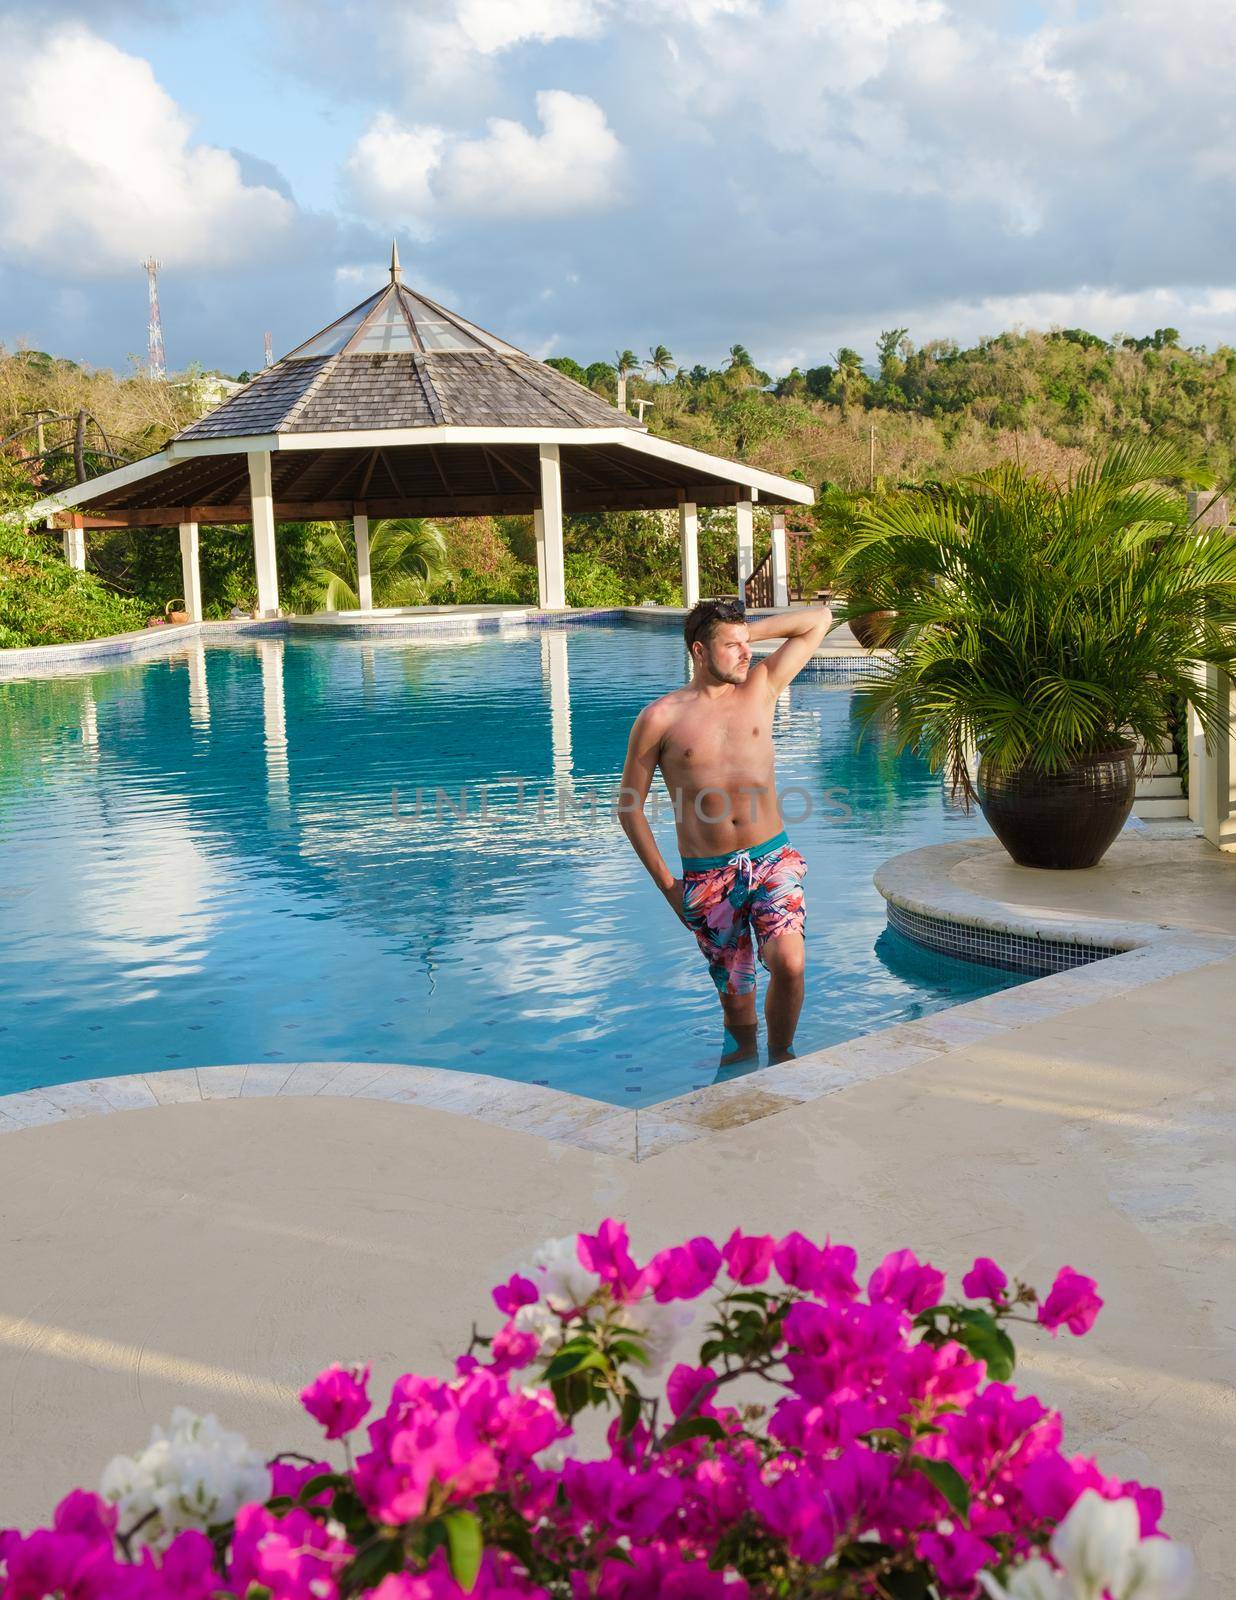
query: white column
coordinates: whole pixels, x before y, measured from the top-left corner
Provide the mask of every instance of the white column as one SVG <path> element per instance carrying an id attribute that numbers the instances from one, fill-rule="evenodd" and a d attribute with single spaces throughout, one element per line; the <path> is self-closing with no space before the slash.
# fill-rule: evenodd
<path id="1" fill-rule="evenodd" d="M 361 611 L 371 611 L 373 607 L 373 594 L 370 564 L 369 521 L 367 514 L 358 513 L 353 516 L 353 524 L 357 561 L 359 607 Z"/>
<path id="2" fill-rule="evenodd" d="M 698 547 L 698 513 L 696 503 L 688 501 L 679 504 L 679 513 L 682 593 L 684 606 L 689 609 L 696 604 L 700 597 Z"/>
<path id="3" fill-rule="evenodd" d="M 187 663 L 189 680 L 188 693 L 189 711 L 191 726 L 201 731 L 208 731 L 210 727 L 210 706 L 204 646 L 200 635 L 188 645 Z"/>
<path id="4" fill-rule="evenodd" d="M 540 638 L 542 678 L 550 693 L 552 762 L 555 787 L 555 806 L 573 798 L 573 764 L 569 672 L 568 630 L 551 628 L 543 631 Z"/>
<path id="5" fill-rule="evenodd" d="M 540 448 L 541 514 L 537 523 L 538 553 L 538 570 L 540 582 L 540 604 L 546 608 L 562 608 L 566 606 L 565 591 L 563 532 L 563 508 L 559 446 L 543 444 Z"/>
<path id="6" fill-rule="evenodd" d="M 252 515 L 252 520 L 259 616 L 278 616 L 279 606 L 270 453 L 265 451 L 248 452 Z"/>
<path id="7" fill-rule="evenodd" d="M 745 583 L 750 576 L 754 566 L 754 542 L 753 503 L 751 497 L 737 501 L 737 574 L 739 595 L 745 597 Z"/>
<path id="8" fill-rule="evenodd" d="M 533 514 L 538 586 L 538 603 L 542 608 L 546 605 L 545 552 L 544 514 L 538 507 Z"/>
<path id="9" fill-rule="evenodd" d="M 1236 719 L 1236 700 L 1231 679 L 1217 667 L 1206 664 L 1202 669 L 1207 689 L 1228 709 L 1228 727 L 1219 733 L 1215 749 L 1209 752 L 1201 739 L 1190 751 L 1190 815 L 1195 814 L 1205 837 L 1213 844 L 1224 851 L 1236 851 Z M 1213 492 L 1189 492 L 1188 513 L 1198 530 L 1227 529 L 1231 533 L 1231 516 L 1228 498 Z M 1192 728 L 1194 718 L 1191 711 L 1188 725 Z"/>
<path id="10" fill-rule="evenodd" d="M 1226 698 L 1229 714 L 1229 728 L 1220 732 L 1213 752 L 1202 749 L 1201 758 L 1190 770 L 1190 790 L 1198 789 L 1199 822 L 1205 837 L 1215 846 L 1226 851 L 1236 850 L 1236 793 L 1232 784 L 1236 774 L 1236 725 L 1231 721 L 1233 710 L 1232 680 L 1217 667 L 1208 664 L 1204 669 L 1208 690 Z"/>
<path id="11" fill-rule="evenodd" d="M 65 559 L 69 566 L 74 569 L 84 571 L 86 566 L 85 555 L 84 530 L 80 527 L 66 527 L 63 531 L 63 547 Z"/>
<path id="12" fill-rule="evenodd" d="M 771 561 L 773 588 L 773 605 L 777 608 L 789 607 L 788 548 L 784 512 L 774 510 L 771 514 Z"/>
<path id="13" fill-rule="evenodd" d="M 287 729 L 284 678 L 284 641 L 279 638 L 262 638 L 257 646 L 261 671 L 264 749 L 267 778 L 268 803 L 281 815 L 287 812 L 290 796 Z"/>
<path id="14" fill-rule="evenodd" d="M 179 533 L 182 569 L 182 582 L 185 607 L 191 622 L 200 622 L 203 616 L 201 594 L 199 525 L 195 522 L 184 522 L 179 525 Z"/>

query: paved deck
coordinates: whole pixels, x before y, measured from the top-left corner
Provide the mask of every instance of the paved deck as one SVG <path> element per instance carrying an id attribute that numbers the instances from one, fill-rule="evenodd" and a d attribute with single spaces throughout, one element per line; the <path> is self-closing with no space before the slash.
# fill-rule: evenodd
<path id="1" fill-rule="evenodd" d="M 1023 1380 L 1068 1409 L 1073 1445 L 1096 1450 L 1109 1469 L 1158 1481 L 1167 1491 L 1172 1531 L 1195 1544 L 1215 1598 L 1236 1564 L 1229 1491 L 1236 1471 L 1236 1185 L 1229 1149 L 1236 1113 L 1230 1038 L 1236 1033 L 1236 957 L 1115 995 L 654 1155 L 640 1164 L 423 1106 L 336 1098 L 231 1099 L 90 1117 L 5 1135 L 1 1171 L 0 1375 L 7 1422 L 0 1486 L 5 1518 L 27 1523 L 181 1402 L 216 1411 L 263 1447 L 314 1443 L 293 1399 L 299 1385 L 329 1359 L 373 1358 L 383 1383 L 405 1367 L 444 1372 L 475 1317 L 487 1320 L 486 1288 L 518 1264 L 533 1241 L 612 1213 L 629 1217 L 641 1250 L 700 1229 L 800 1227 L 854 1241 L 868 1262 L 906 1242 L 955 1272 L 981 1252 L 1040 1282 L 1062 1261 L 1098 1275 L 1108 1306 L 1088 1341 L 1029 1336 Z"/>

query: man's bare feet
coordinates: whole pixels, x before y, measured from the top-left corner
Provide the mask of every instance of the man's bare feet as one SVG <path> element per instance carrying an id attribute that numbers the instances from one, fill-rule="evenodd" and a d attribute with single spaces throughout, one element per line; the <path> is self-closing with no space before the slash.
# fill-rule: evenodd
<path id="1" fill-rule="evenodd" d="M 722 1053 L 718 1063 L 718 1067 L 727 1067 L 758 1059 L 758 1031 L 756 1023 L 746 1025 L 727 1021 L 723 1038 Z"/>

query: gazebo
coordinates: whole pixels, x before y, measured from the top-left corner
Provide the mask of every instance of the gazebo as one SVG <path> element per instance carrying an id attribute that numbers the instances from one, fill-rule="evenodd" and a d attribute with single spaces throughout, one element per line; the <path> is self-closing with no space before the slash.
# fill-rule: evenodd
<path id="1" fill-rule="evenodd" d="M 699 598 L 697 519 L 699 506 L 737 507 L 737 580 L 741 591 L 754 570 L 753 501 L 773 506 L 770 568 L 773 603 L 788 604 L 784 505 L 814 502 L 808 485 L 659 438 L 586 388 L 406 286 L 394 248 L 388 283 L 177 435 L 160 452 L 43 500 L 36 510 L 64 532 L 66 554 L 73 566 L 85 565 L 85 529 L 179 526 L 188 615 L 200 621 L 199 526 L 251 522 L 260 615 L 279 615 L 275 527 L 280 520 L 351 520 L 355 532 L 361 610 L 372 610 L 368 522 L 374 517 L 532 514 L 535 520 L 540 605 L 564 608 L 563 512 L 677 508 L 680 524 L 683 594 L 687 606 Z"/>

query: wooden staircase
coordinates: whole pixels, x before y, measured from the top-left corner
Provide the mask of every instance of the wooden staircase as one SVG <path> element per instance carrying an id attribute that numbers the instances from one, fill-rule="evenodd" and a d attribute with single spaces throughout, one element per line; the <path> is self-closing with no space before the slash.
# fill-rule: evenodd
<path id="1" fill-rule="evenodd" d="M 772 550 L 771 546 L 743 584 L 743 599 L 746 606 L 753 609 L 768 609 L 773 607 L 774 599 L 772 560 Z"/>

